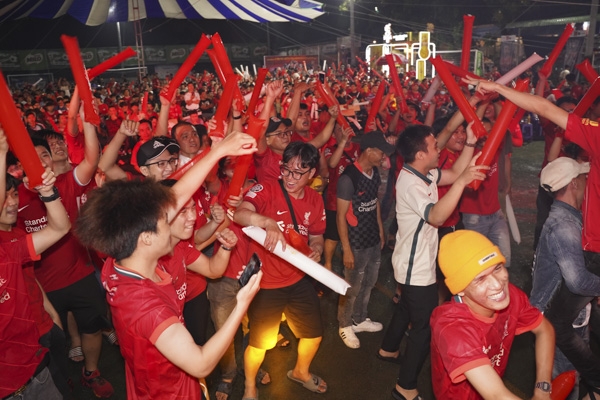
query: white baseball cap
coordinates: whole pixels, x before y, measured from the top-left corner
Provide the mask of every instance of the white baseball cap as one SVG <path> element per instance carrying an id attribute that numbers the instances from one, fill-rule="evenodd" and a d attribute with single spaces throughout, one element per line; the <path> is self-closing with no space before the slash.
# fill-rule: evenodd
<path id="1" fill-rule="evenodd" d="M 566 157 L 560 157 L 547 164 L 542 170 L 540 176 L 540 184 L 547 192 L 555 192 L 565 187 L 575 178 L 581 174 L 589 173 L 590 169 L 590 162 L 580 163 L 573 159 Z"/>

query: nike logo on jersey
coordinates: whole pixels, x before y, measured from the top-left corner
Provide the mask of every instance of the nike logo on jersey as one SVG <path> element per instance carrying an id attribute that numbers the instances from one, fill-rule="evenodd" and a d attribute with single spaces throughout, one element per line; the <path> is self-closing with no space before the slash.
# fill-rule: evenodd
<path id="1" fill-rule="evenodd" d="M 276 211 L 277 215 L 284 215 L 282 214 L 287 213 L 287 211 L 277 211 L 277 213 Z"/>
<path id="2" fill-rule="evenodd" d="M 365 193 L 365 191 L 359 191 L 358 194 L 360 196 L 364 195 Z"/>
<path id="3" fill-rule="evenodd" d="M 20 212 L 29 206 L 29 204 L 26 205 L 18 209 L 18 212 Z"/>

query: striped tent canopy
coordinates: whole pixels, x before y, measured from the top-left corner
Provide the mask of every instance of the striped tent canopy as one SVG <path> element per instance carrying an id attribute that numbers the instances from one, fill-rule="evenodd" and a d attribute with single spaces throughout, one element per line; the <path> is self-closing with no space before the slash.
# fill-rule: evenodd
<path id="1" fill-rule="evenodd" d="M 323 15 L 323 4 L 310 0 L 0 0 L 0 22 L 28 17 L 33 18 L 53 19 L 67 14 L 88 26 L 96 26 L 107 22 L 110 23 L 132 21 L 148 18 L 205 19 L 243 20 L 260 23 L 269 22 L 306 22 Z"/>

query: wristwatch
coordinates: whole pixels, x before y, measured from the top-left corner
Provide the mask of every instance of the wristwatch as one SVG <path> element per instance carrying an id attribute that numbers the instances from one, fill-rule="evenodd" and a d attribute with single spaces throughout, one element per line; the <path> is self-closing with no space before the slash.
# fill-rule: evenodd
<path id="1" fill-rule="evenodd" d="M 52 195 L 48 196 L 43 196 L 40 194 L 39 193 L 39 197 L 42 202 L 51 202 L 60 198 L 60 195 L 58 190 L 55 185 L 54 187 L 53 185 L 53 191 Z"/>
<path id="2" fill-rule="evenodd" d="M 535 388 L 542 390 L 544 392 L 551 393 L 552 389 L 552 387 L 551 383 L 544 381 L 540 382 L 538 382 L 535 384 Z"/>

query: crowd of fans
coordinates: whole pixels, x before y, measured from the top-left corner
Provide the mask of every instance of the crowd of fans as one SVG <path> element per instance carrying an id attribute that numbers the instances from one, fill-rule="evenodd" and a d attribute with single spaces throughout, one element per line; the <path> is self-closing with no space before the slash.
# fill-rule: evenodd
<path id="1" fill-rule="evenodd" d="M 255 89 L 262 93 L 254 111 L 234 99 L 225 122 L 213 119 L 224 90 L 216 77 L 207 71 L 189 76 L 171 99 L 164 98 L 172 77 L 146 76 L 140 81 L 92 80 L 93 101 L 102 121 L 97 127 L 87 122 L 77 88 L 67 80 L 12 88 L 13 99 L 46 171 L 43 186 L 30 190 L 21 165 L 0 134 L 0 153 L 6 154 L 6 183 L 0 229 L 2 242 L 34 241 L 18 250 L 29 304 L 20 311 L 39 331 L 39 338 L 21 338 L 31 351 L 26 363 L 0 378 L 0 398 L 10 398 L 32 388 L 31 379 L 48 369 L 56 389 L 40 388 L 41 398 L 71 397 L 66 361 L 83 362 L 81 382 L 99 397 L 110 397 L 114 390 L 97 368 L 103 335 L 120 347 L 126 363 L 128 397 L 161 398 L 176 394 L 200 399 L 195 379 L 204 377 L 219 363 L 222 379 L 215 389 L 217 400 L 228 399 L 238 369 L 232 337 L 247 309 L 250 323 L 242 326 L 248 336 L 244 353 L 245 399 L 258 398 L 257 384 L 269 383 L 271 376 L 260 368 L 267 349 L 290 344 L 278 329 L 283 318 L 300 341 L 297 364 L 286 376 L 317 394 L 327 391 L 325 380 L 308 371 L 323 336 L 318 296 L 324 288 L 272 253 L 278 241 L 293 245 L 299 233 L 308 257 L 331 270 L 338 242 L 342 249 L 342 274 L 353 287 L 340 300 L 338 316 L 340 339 L 352 350 L 361 346 L 357 333 L 382 331 L 384 324 L 371 320 L 367 314 L 370 293 L 377 280 L 382 248 L 390 247 L 397 286 L 394 300 L 397 304 L 377 356 L 384 361 L 404 363 L 392 395 L 395 399 L 418 399 L 416 380 L 431 346 L 437 398 L 462 398 L 476 391 L 483 396 L 501 385 L 486 370 L 471 372 L 490 358 L 497 377 L 503 374 L 508 356 L 493 358 L 493 351 L 509 352 L 513 335 L 532 330 L 544 349 L 555 349 L 551 325 L 540 315 L 552 309 L 563 279 L 572 294 L 590 297 L 577 311 L 579 336 L 587 340 L 575 350 L 559 347 L 564 354 L 553 376 L 575 366 L 590 387 L 599 387 L 597 358 L 588 347 L 590 315 L 597 315 L 598 278 L 593 273 L 573 284 L 561 267 L 536 278 L 545 282 L 553 272 L 558 285 L 533 284 L 551 293 L 530 305 L 527 296 L 510 285 L 510 313 L 516 320 L 505 337 L 490 337 L 483 354 L 465 356 L 463 364 L 446 359 L 459 344 L 443 342 L 439 323 L 456 339 L 464 336 L 435 308 L 453 297 L 452 304 L 477 302 L 471 284 L 489 279 L 507 286 L 506 270 L 511 264 L 510 234 L 504 205 L 511 192 L 511 152 L 523 143 L 519 121 L 513 121 L 488 168 L 474 166 L 473 156 L 484 146 L 486 137 L 476 138 L 442 84 L 430 102 L 422 102 L 432 80 L 418 80 L 412 70 L 400 75 L 404 93 L 400 97 L 387 89 L 373 124 L 365 127 L 377 90 L 388 82 L 362 69 L 341 68 L 323 74 L 339 105 L 328 107 L 315 89 L 318 74 L 298 68 L 273 70 L 263 88 L 255 88 L 253 78 L 247 75 L 238 85 L 246 103 Z M 568 157 L 584 164 L 594 155 L 577 138 L 570 143 L 561 123 L 535 109 L 539 113 L 546 145 L 542 168 Z M 566 73 L 556 86 L 528 71 L 534 92 L 569 113 L 589 88 Z M 492 86 L 476 97 L 477 81 L 463 90 L 489 134 L 506 100 L 510 95 Z M 535 244 L 550 246 L 543 228 L 559 189 L 539 188 Z M 263 262 L 262 272 L 242 289 L 237 278 L 254 252 Z M 247 154 L 253 158 L 240 193 L 230 193 L 233 176 Z M 250 241 L 240 229 L 250 225 L 266 229 L 265 248 Z M 251 114 L 266 121 L 258 140 L 243 133 Z M 476 267 L 466 255 L 454 255 L 460 246 L 473 246 L 474 257 L 491 256 Z M 600 121 L 600 97 L 585 115 L 592 121 Z M 139 279 L 171 284 L 160 290 L 138 284 Z M 590 171 L 576 165 L 565 186 Z M 465 271 L 459 284 L 450 264 L 463 262 Z M 540 367 L 537 377 L 541 384 L 551 380 L 550 371 Z M 387 186 L 379 192 L 381 169 L 387 170 Z M 535 398 L 546 398 L 547 386 L 536 386 Z M 406 330 L 409 339 L 405 355 L 398 351 Z M 336 121 L 339 114 L 348 119 L 350 128 L 342 128 Z M 474 180 L 482 181 L 477 191 L 464 188 Z M 218 332 L 207 338 L 209 318 Z M 501 312 L 502 308 L 480 304 L 484 311 Z M 138 296 L 151 296 L 147 305 L 134 301 Z M 583 196 L 584 180 L 572 196 Z M 457 237 L 461 229 L 478 236 Z M 512 337 L 497 349 L 494 341 Z M 581 200 L 571 206 L 579 214 Z M 497 71 L 491 70 L 486 78 L 495 79 Z M 171 180 L 183 167 L 190 170 Z M 556 257 L 539 257 L 560 264 Z M 536 360 L 553 363 L 536 353 Z M 468 343 L 480 351 L 480 342 Z M 591 355 L 568 357 L 585 351 Z"/>

